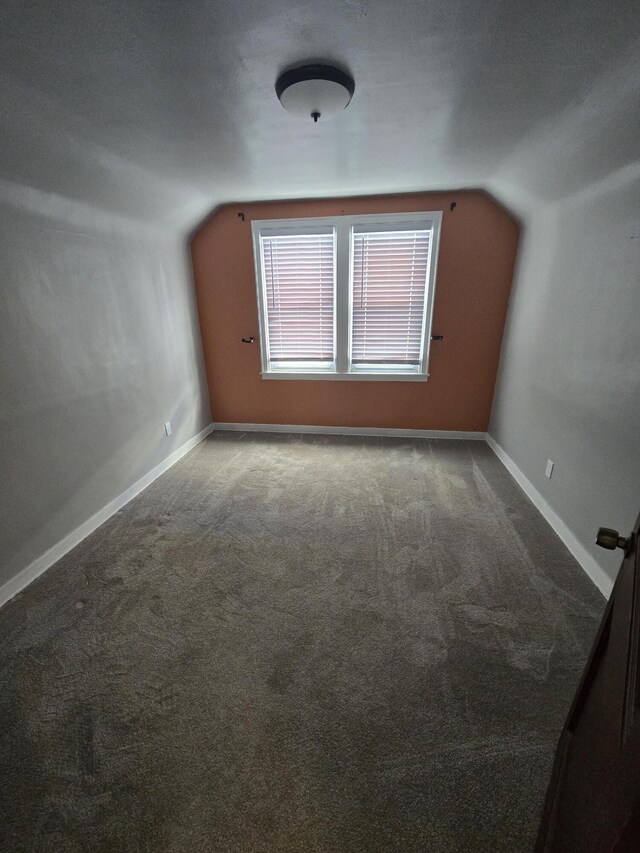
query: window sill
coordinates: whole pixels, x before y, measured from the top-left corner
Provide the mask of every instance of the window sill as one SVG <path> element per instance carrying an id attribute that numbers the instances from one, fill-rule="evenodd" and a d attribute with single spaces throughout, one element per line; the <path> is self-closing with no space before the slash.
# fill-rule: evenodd
<path id="1" fill-rule="evenodd" d="M 346 373 L 339 373 L 323 371 L 312 372 L 292 371 L 261 372 L 262 379 L 271 380 L 292 380 L 305 381 L 312 380 L 345 381 L 420 382 L 426 382 L 430 377 L 426 374 L 419 373 L 383 372 L 366 372 L 362 371 Z"/>

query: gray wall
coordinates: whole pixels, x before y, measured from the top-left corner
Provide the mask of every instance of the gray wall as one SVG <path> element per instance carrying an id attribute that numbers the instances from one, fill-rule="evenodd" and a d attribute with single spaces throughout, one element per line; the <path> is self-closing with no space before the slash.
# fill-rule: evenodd
<path id="1" fill-rule="evenodd" d="M 592 544 L 598 527 L 605 524 L 629 533 L 640 509 L 640 173 L 637 164 L 532 217 L 525 230 L 518 270 L 511 301 L 490 428 L 490 432 L 606 573 L 613 579 L 621 561 L 621 552 L 608 553 Z M 544 472 L 548 457 L 556 462 L 552 480 L 545 479 Z"/>
<path id="2" fill-rule="evenodd" d="M 50 194 L 3 181 L 0 208 L 0 428 L 0 584 L 6 582 L 211 422 L 191 276 L 184 241 L 159 229 Z M 163 423 L 172 420 L 173 436 L 165 437 Z"/>

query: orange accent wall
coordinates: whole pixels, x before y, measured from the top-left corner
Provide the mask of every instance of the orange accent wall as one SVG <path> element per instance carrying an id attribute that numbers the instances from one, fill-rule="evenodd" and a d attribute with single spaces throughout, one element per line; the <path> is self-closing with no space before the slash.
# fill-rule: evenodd
<path id="1" fill-rule="evenodd" d="M 341 426 L 483 431 L 487 429 L 520 230 L 515 220 L 488 196 L 480 191 L 466 191 L 354 198 L 235 204 L 222 207 L 196 232 L 191 245 L 195 283 L 213 417 L 220 422 L 299 424 Z M 320 380 L 262 380 L 261 375 L 258 316 L 251 228 L 251 220 L 418 211 L 443 210 L 432 333 L 444 335 L 444 341 L 432 342 L 428 382 L 392 382 Z M 257 341 L 252 345 L 242 344 L 241 338 L 253 335 Z"/>

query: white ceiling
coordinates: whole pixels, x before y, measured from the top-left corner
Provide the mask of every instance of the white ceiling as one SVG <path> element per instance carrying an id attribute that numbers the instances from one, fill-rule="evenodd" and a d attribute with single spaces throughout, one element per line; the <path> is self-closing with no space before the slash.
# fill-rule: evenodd
<path id="1" fill-rule="evenodd" d="M 2 126 L 1 178 L 9 185 L 28 186 L 129 215 L 188 229 L 216 205 L 231 200 L 347 195 L 463 187 L 485 187 L 524 214 L 533 206 L 568 195 L 640 160 L 640 10 L 635 2 L 572 0 L 427 0 L 221 0 L 65 0 L 5 0 L 0 11 L 0 119 Z M 338 117 L 316 125 L 293 118 L 281 108 L 274 91 L 275 79 L 287 66 L 308 60 L 334 62 L 352 73 L 357 87 L 350 107 Z"/>

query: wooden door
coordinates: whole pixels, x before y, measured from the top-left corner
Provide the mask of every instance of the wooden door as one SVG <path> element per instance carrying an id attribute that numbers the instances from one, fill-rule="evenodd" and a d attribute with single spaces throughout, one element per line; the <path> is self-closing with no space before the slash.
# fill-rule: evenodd
<path id="1" fill-rule="evenodd" d="M 625 555 L 588 662 L 559 742 L 536 845 L 536 853 L 628 853 L 640 851 L 640 573 L 638 552 L 640 518 L 626 543 L 620 539 L 620 546 L 625 546 Z"/>

